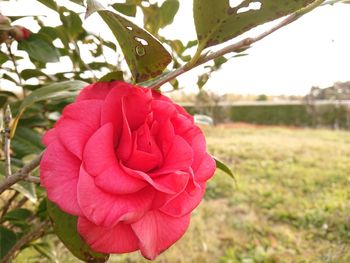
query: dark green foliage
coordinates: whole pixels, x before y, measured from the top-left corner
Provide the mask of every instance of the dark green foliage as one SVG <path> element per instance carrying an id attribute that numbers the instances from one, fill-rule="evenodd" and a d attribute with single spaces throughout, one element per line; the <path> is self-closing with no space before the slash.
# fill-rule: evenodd
<path id="1" fill-rule="evenodd" d="M 311 106 L 301 104 L 299 105 L 249 105 L 215 106 L 217 112 L 221 114 L 217 119 L 220 121 L 244 122 L 263 125 L 282 125 L 304 127 L 319 127 L 342 128 L 346 129 L 350 127 L 349 121 L 347 118 L 346 106 L 338 105 L 319 105 L 311 107 Z M 186 106 L 185 108 L 190 114 L 201 113 L 212 115 L 213 111 L 209 106 L 196 107 L 192 106 Z"/>

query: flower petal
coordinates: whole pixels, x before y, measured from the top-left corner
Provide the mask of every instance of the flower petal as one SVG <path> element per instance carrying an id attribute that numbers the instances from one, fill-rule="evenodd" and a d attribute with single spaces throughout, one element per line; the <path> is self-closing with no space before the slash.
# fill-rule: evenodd
<path id="1" fill-rule="evenodd" d="M 78 184 L 78 203 L 83 213 L 89 220 L 98 225 L 109 227 L 112 227 L 122 221 L 127 222 L 133 222 L 141 218 L 150 207 L 152 203 L 154 195 L 154 189 L 147 187 L 140 191 L 132 194 L 124 195 L 112 195 L 103 191 L 95 185 L 94 178 L 85 171 L 81 166 Z"/>
<path id="2" fill-rule="evenodd" d="M 125 113 L 126 118 L 131 131 L 137 130 L 139 127 L 145 123 L 147 116 L 150 112 L 151 108 L 150 106 L 152 98 L 152 94 L 150 89 L 147 89 L 139 87 L 132 87 L 127 95 L 123 97 L 122 102 L 122 106 Z M 134 106 L 137 105 L 137 107 Z"/>
<path id="3" fill-rule="evenodd" d="M 127 253 L 135 251 L 139 249 L 138 240 L 131 227 L 129 224 L 119 223 L 112 227 L 108 227 L 99 226 L 91 222 L 84 217 L 79 217 L 77 226 L 79 234 L 83 237 L 86 243 L 95 251 L 105 253 Z"/>
<path id="4" fill-rule="evenodd" d="M 96 185 L 105 191 L 112 194 L 128 194 L 136 192 L 148 185 L 144 180 L 138 179 L 128 174 L 122 169 L 121 169 L 119 164 L 116 162 L 115 164 L 109 167 L 104 171 L 96 176 L 94 181 Z"/>
<path id="5" fill-rule="evenodd" d="M 98 82 L 90 85 L 84 88 L 77 97 L 76 101 L 91 100 L 104 100 L 114 86 L 118 84 L 118 82 Z"/>
<path id="6" fill-rule="evenodd" d="M 43 155 L 40 165 L 40 178 L 42 186 L 47 190 L 48 199 L 56 204 L 64 211 L 70 214 L 77 215 L 81 215 L 82 213 L 77 200 L 77 186 L 80 166 L 81 164 L 80 160 L 62 146 L 58 141 L 54 141 L 48 146 Z"/>
<path id="7" fill-rule="evenodd" d="M 189 174 L 185 172 L 179 171 L 171 173 L 166 174 L 155 178 L 150 177 L 148 174 L 141 171 L 131 169 L 121 164 L 121 167 L 129 174 L 135 177 L 136 178 L 141 178 L 147 182 L 151 185 L 157 190 L 161 192 L 173 195 L 183 191 L 186 186 L 189 179 Z"/>
<path id="8" fill-rule="evenodd" d="M 184 191 L 179 194 L 179 195 L 172 199 L 167 201 L 159 210 L 163 212 L 168 215 L 175 217 L 181 217 L 187 214 L 188 214 L 196 208 L 202 200 L 205 193 L 205 183 L 202 183 L 198 188 L 197 186 L 195 192 L 190 185 L 185 191 Z"/>
<path id="9" fill-rule="evenodd" d="M 99 129 L 91 136 L 87 142 L 84 150 L 83 157 L 84 165 L 88 173 L 95 176 L 101 173 L 109 167 L 113 166 L 116 162 L 116 158 L 114 150 L 113 126 L 111 123 L 107 123 Z"/>
<path id="10" fill-rule="evenodd" d="M 69 151 L 75 155 L 80 159 L 82 159 L 83 152 L 86 144 L 89 139 L 93 134 L 95 130 L 89 126 L 79 121 L 70 119 L 68 118 L 62 117 L 56 124 L 55 128 L 57 132 L 60 141 Z"/>
<path id="11" fill-rule="evenodd" d="M 53 128 L 49 130 L 45 132 L 45 133 L 42 138 L 42 141 L 45 146 L 47 146 L 54 141 L 57 140 L 57 133 L 55 128 Z"/>
<path id="12" fill-rule="evenodd" d="M 81 122 L 92 128 L 96 130 L 100 127 L 101 117 L 101 110 L 103 102 L 104 101 L 98 100 L 90 100 L 86 101 L 82 101 L 73 103 L 66 106 L 63 111 L 62 115 L 67 118 Z"/>
<path id="13" fill-rule="evenodd" d="M 151 177 L 158 176 L 161 174 L 165 174 L 170 173 L 177 171 L 187 171 L 191 165 L 193 161 L 193 150 L 189 145 L 181 136 L 175 135 L 171 144 L 170 148 L 166 154 L 164 158 L 163 166 L 159 169 L 152 173 L 151 172 Z"/>
<path id="14" fill-rule="evenodd" d="M 140 249 L 143 256 L 148 259 L 152 260 L 159 254 L 168 248 L 183 236 L 189 225 L 190 219 L 190 214 L 180 218 L 175 218 L 167 215 L 161 212 L 156 210 L 152 210 L 143 216 L 142 219 L 131 225 L 134 231 L 140 242 Z"/>
<path id="15" fill-rule="evenodd" d="M 214 160 L 209 154 L 205 153 L 205 154 L 197 167 L 193 169 L 194 173 L 194 177 L 197 182 L 205 182 L 211 178 L 214 174 L 215 173 L 216 165 Z"/>

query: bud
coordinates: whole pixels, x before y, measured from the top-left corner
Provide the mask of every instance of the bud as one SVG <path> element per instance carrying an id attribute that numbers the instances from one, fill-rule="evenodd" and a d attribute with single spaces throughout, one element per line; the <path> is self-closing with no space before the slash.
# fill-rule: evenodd
<path id="1" fill-rule="evenodd" d="M 27 28 L 20 26 L 14 26 L 14 28 L 10 30 L 10 33 L 12 37 L 18 41 L 24 40 L 28 39 L 31 33 Z"/>
<path id="2" fill-rule="evenodd" d="M 9 38 L 8 32 L 6 31 L 0 31 L 0 44 L 6 42 Z"/>

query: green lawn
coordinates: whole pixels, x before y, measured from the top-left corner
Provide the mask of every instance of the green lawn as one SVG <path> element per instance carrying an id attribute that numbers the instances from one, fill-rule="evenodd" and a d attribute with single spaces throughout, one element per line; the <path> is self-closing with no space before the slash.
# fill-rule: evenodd
<path id="1" fill-rule="evenodd" d="M 324 130 L 243 127 L 239 128 L 219 127 L 205 129 L 210 152 L 231 166 L 236 176 L 236 183 L 226 175 L 218 172 L 208 185 L 208 190 L 205 199 L 193 214 L 190 229 L 180 241 L 157 258 L 156 262 L 162 263 L 169 262 L 230 263 L 241 262 L 247 263 L 264 262 L 350 262 L 350 133 Z M 148 262 L 140 257 L 138 253 L 125 256 L 113 256 L 109 262 Z M 67 258 L 67 254 L 62 252 L 62 247 L 58 246 L 57 251 L 59 262 L 78 262 Z"/>

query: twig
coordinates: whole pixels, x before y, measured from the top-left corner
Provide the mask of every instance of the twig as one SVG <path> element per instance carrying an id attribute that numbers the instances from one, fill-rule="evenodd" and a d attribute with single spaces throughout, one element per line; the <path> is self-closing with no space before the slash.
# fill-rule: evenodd
<path id="1" fill-rule="evenodd" d="M 10 153 L 11 133 L 11 127 L 12 115 L 11 110 L 9 105 L 7 105 L 4 115 L 4 121 L 3 140 L 3 149 L 5 157 L 5 177 L 7 177 L 11 176 L 12 173 L 11 168 L 11 158 Z"/>
<path id="2" fill-rule="evenodd" d="M 209 61 L 222 56 L 229 53 L 234 52 L 241 50 L 250 46 L 254 43 L 261 40 L 279 29 L 295 21 L 299 18 L 304 14 L 310 11 L 320 5 L 324 0 L 318 0 L 306 7 L 290 15 L 275 26 L 259 35 L 255 37 L 251 38 L 249 37 L 221 49 L 208 55 L 205 54 L 198 57 L 195 59 L 194 63 L 190 61 L 189 63 L 164 76 L 148 87 L 152 89 L 157 89 L 164 84 L 188 71 Z"/>
<path id="3" fill-rule="evenodd" d="M 41 222 L 35 226 L 32 230 L 20 238 L 17 242 L 10 250 L 2 259 L 0 263 L 5 263 L 10 262 L 11 259 L 15 254 L 22 247 L 32 241 L 40 237 L 44 234 L 45 230 L 45 228 L 49 223 L 48 219 L 45 221 Z"/>
<path id="4" fill-rule="evenodd" d="M 13 201 L 17 196 L 19 193 L 17 192 L 13 192 L 15 193 L 11 196 L 13 197 L 10 197 L 4 206 L 1 213 L 1 218 L 5 215 L 11 206 L 11 205 Z"/>
<path id="5" fill-rule="evenodd" d="M 24 178 L 25 181 L 30 182 L 37 184 L 40 184 L 40 178 L 36 176 L 29 176 L 31 175 L 27 176 L 28 177 Z"/>
<path id="6" fill-rule="evenodd" d="M 19 83 L 18 84 L 22 87 L 22 91 L 23 97 L 26 97 L 26 93 L 25 90 L 23 86 L 23 82 L 20 74 L 18 68 L 16 60 L 14 54 L 12 53 L 11 46 L 12 42 L 8 42 L 6 46 L 11 60 L 14 66 L 15 72 L 18 78 Z"/>
<path id="7" fill-rule="evenodd" d="M 19 181 L 24 179 L 28 177 L 29 173 L 37 167 L 40 163 L 41 157 L 42 157 L 42 153 L 41 153 L 34 159 L 29 163 L 22 167 L 19 171 L 8 177 L 4 179 L 4 180 L 0 182 L 0 194 L 11 186 Z"/>

